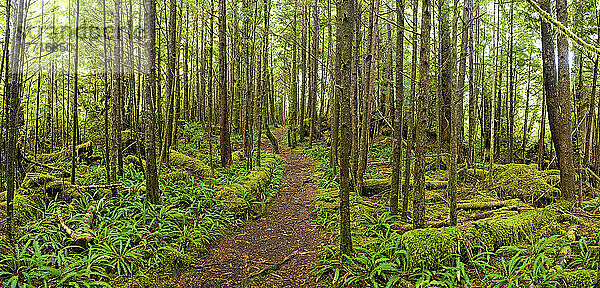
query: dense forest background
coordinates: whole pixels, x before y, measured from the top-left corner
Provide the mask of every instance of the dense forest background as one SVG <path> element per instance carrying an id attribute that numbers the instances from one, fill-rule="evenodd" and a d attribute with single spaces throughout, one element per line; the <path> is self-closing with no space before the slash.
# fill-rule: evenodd
<path id="1" fill-rule="evenodd" d="M 277 191 L 295 190 L 310 196 L 310 211 L 288 208 L 294 213 L 310 214 L 310 225 L 299 223 L 299 238 L 318 233 L 325 248 L 310 247 L 243 279 L 260 287 L 262 277 L 309 250 L 319 255 L 304 261 L 319 285 L 387 287 L 595 287 L 600 284 L 599 245 L 600 115 L 598 72 L 600 33 L 599 3 L 592 0 L 461 1 L 401 0 L 186 0 L 182 1 L 130 0 L 7 0 L 0 4 L 0 95 L 0 212 L 0 279 L 10 287 L 150 286 L 203 287 L 208 274 L 195 286 L 191 280 L 213 247 L 255 219 L 269 219 L 269 202 L 293 208 Z M 304 190 L 305 183 L 315 183 L 316 187 Z"/>

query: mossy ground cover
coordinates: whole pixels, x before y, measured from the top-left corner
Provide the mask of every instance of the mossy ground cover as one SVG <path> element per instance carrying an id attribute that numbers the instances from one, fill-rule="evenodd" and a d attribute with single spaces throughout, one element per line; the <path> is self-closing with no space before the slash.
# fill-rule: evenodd
<path id="1" fill-rule="evenodd" d="M 458 214 L 459 226 L 448 228 L 447 221 L 449 211 L 444 189 L 433 189 L 429 187 L 426 191 L 426 217 L 429 228 L 413 230 L 411 224 L 389 215 L 388 208 L 389 190 L 366 197 L 351 193 L 352 234 L 355 250 L 352 256 L 339 256 L 338 248 L 339 203 L 337 177 L 328 166 L 328 149 L 317 146 L 305 150 L 305 154 L 319 161 L 317 176 L 321 191 L 314 204 L 315 225 L 329 234 L 332 240 L 323 252 L 321 261 L 314 270 L 323 287 L 348 286 L 353 287 L 593 287 L 599 284 L 600 253 L 596 253 L 599 243 L 600 228 L 595 213 L 600 214 L 597 198 L 584 200 L 584 209 L 563 207 L 556 199 L 560 194 L 557 188 L 557 171 L 538 171 L 537 167 L 519 164 L 494 166 L 491 174 L 480 168 L 459 171 L 458 202 L 466 207 L 472 207 L 482 203 L 503 204 L 485 209 L 459 209 Z M 390 146 L 385 153 L 385 141 L 375 142 L 371 158 L 374 163 L 367 170 L 381 176 L 372 181 L 386 181 L 391 169 L 378 153 L 389 157 Z M 447 180 L 447 171 L 428 170 L 426 178 L 441 181 Z M 576 240 L 570 240 L 565 236 L 572 227 L 577 227 Z M 570 254 L 560 254 L 568 247 Z M 567 265 L 560 266 L 561 258 Z M 409 213 L 413 209 L 409 200 Z"/>
<path id="2" fill-rule="evenodd" d="M 15 241 L 0 239 L 0 279 L 5 286 L 35 287 L 173 287 L 178 277 L 186 271 L 198 257 L 202 257 L 216 240 L 263 212 L 266 203 L 279 188 L 283 164 L 279 156 L 263 151 L 262 166 L 247 172 L 244 158 L 237 157 L 230 169 L 219 167 L 215 160 L 215 174 L 205 172 L 209 162 L 208 149 L 198 125 L 186 125 L 173 154 L 185 160 L 160 170 L 161 204 L 151 205 L 146 199 L 141 161 L 130 157 L 118 182 L 121 186 L 114 189 L 79 189 L 81 187 L 105 183 L 104 165 L 100 162 L 77 165 L 77 186 L 70 185 L 69 180 L 51 171 L 40 171 L 28 174 L 17 193 L 15 204 L 17 224 Z M 77 242 L 61 227 L 58 214 L 72 231 L 90 236 Z M 69 168 L 67 160 L 52 163 L 55 167 Z M 239 139 L 234 139 L 234 148 L 240 149 Z M 218 144 L 218 139 L 213 139 L 213 152 Z M 71 195 L 68 198 L 55 195 Z"/>

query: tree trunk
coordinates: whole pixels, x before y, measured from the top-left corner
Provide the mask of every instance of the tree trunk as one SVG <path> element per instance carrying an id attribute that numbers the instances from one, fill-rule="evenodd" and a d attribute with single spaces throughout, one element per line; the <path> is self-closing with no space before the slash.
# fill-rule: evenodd
<path id="1" fill-rule="evenodd" d="M 397 29 L 396 42 L 396 64 L 395 69 L 396 79 L 395 96 L 391 112 L 394 117 L 394 133 L 393 131 L 394 144 L 392 156 L 392 160 L 394 164 L 392 173 L 391 182 L 390 213 L 393 215 L 398 215 L 398 200 L 401 193 L 401 188 L 400 181 L 402 169 L 402 160 L 403 120 L 404 86 L 403 82 L 404 66 L 403 56 L 404 48 L 404 0 L 396 0 L 397 16 L 397 22 L 400 29 Z"/>
<path id="2" fill-rule="evenodd" d="M 419 67 L 419 94 L 417 100 L 417 114 L 415 150 L 416 160 L 414 178 L 415 186 L 414 190 L 413 213 L 413 221 L 414 227 L 421 228 L 425 226 L 425 193 L 424 189 L 425 179 L 425 147 L 427 120 L 427 98 L 429 95 L 429 79 L 430 35 L 431 9 L 430 0 L 423 0 L 421 24 L 421 39 Z"/>
<path id="3" fill-rule="evenodd" d="M 340 143 L 341 147 L 340 160 L 340 247 L 341 254 L 352 255 L 352 243 L 350 221 L 350 204 L 349 200 L 350 188 L 350 171 L 349 173 L 351 147 L 350 126 L 351 122 L 350 117 L 350 101 L 349 97 L 352 86 L 352 68 L 351 70 L 354 30 L 354 16 L 354 0 L 343 0 L 338 2 L 337 11 L 337 26 L 339 30 L 337 34 L 338 48 L 337 54 L 340 55 L 337 70 L 338 76 L 342 85 L 338 86 L 338 90 L 337 94 L 340 95 L 341 113 L 340 132 Z"/>
<path id="4" fill-rule="evenodd" d="M 228 104 L 227 81 L 227 64 L 226 28 L 226 5 L 225 0 L 219 0 L 219 70 L 220 110 L 220 141 L 221 163 L 222 167 L 228 167 L 231 163 L 231 146 L 229 128 L 229 113 Z"/>
<path id="5" fill-rule="evenodd" d="M 145 134 L 146 180 L 147 196 L 151 203 L 155 204 L 160 203 L 160 193 L 158 179 L 158 175 L 156 163 L 156 141 L 155 137 L 156 129 L 156 121 L 154 105 L 155 89 L 155 77 L 156 72 L 155 61 L 156 57 L 155 42 L 156 33 L 155 31 L 156 5 L 155 0 L 145 0 L 144 3 L 145 8 L 144 23 L 146 33 L 144 73 L 145 85 L 144 84 L 145 120 Z"/>
<path id="6" fill-rule="evenodd" d="M 361 132 L 360 135 L 360 147 L 358 168 L 356 181 L 359 191 L 359 195 L 362 188 L 364 175 L 367 165 L 367 160 L 369 148 L 371 109 L 372 102 L 374 91 L 375 65 L 375 61 L 378 32 L 378 21 L 380 0 L 375 0 L 372 7 L 370 23 L 369 42 L 369 51 L 365 61 L 365 65 L 368 70 L 367 75 L 367 96 L 363 100 Z"/>
<path id="7" fill-rule="evenodd" d="M 403 187 L 402 186 L 403 195 L 402 212 L 401 217 L 402 221 L 407 221 L 408 219 L 409 192 L 411 188 L 410 184 L 411 168 L 412 160 L 411 153 L 415 147 L 415 132 L 416 88 L 417 80 L 416 82 L 417 68 L 417 50 L 418 34 L 416 30 L 413 30 L 412 48 L 411 71 L 410 109 L 410 113 L 408 117 L 408 130 L 407 136 L 408 146 L 406 150 Z M 413 0 L 412 10 L 413 12 L 412 23 L 417 23 L 418 15 L 418 0 Z"/>
<path id="8" fill-rule="evenodd" d="M 547 94 L 547 102 L 549 118 L 549 123 L 551 128 L 554 145 L 558 160 L 558 166 L 561 172 L 560 183 L 561 195 L 564 200 L 570 201 L 574 201 L 575 184 L 575 170 L 573 160 L 573 151 L 571 135 L 571 102 L 570 95 L 569 46 L 567 36 L 559 33 L 557 37 L 558 69 L 558 75 L 557 90 L 556 94 Z M 567 0 L 557 0 L 556 5 L 557 19 L 564 27 L 568 27 Z M 543 43 L 548 41 L 541 40 Z"/>
<path id="9" fill-rule="evenodd" d="M 75 33 L 75 45 L 74 68 L 74 81 L 73 110 L 73 126 L 71 152 L 71 177 L 70 181 L 72 185 L 75 185 L 76 173 L 76 147 L 78 144 L 78 108 L 79 83 L 78 79 L 79 73 L 78 74 L 79 62 L 79 0 L 76 0 L 76 10 Z"/>
<path id="10" fill-rule="evenodd" d="M 18 0 L 15 13 L 13 17 L 13 25 L 14 33 L 11 41 L 12 43 L 8 58 L 8 69 L 6 77 L 6 94 L 7 92 L 6 115 L 7 139 L 5 151 L 6 155 L 6 179 L 7 183 L 6 196 L 6 229 L 8 238 L 12 240 L 13 232 L 13 201 L 16 188 L 16 170 L 18 165 L 18 149 L 17 145 L 19 126 L 20 94 L 23 88 L 22 76 L 23 38 L 26 18 L 24 12 L 26 9 L 24 0 Z M 7 9 L 7 18 L 12 16 Z"/>
<path id="11" fill-rule="evenodd" d="M 113 170 L 111 182 L 115 182 L 116 178 L 115 174 L 121 176 L 123 171 L 123 161 L 121 137 L 121 107 L 122 87 L 122 78 L 121 55 L 122 51 L 121 42 L 121 12 L 121 0 L 114 0 L 115 10 L 114 18 L 115 28 L 113 44 L 114 48 L 113 55 L 113 77 L 111 117 L 112 122 L 111 139 L 112 154 L 113 158 L 112 160 L 111 171 Z"/>

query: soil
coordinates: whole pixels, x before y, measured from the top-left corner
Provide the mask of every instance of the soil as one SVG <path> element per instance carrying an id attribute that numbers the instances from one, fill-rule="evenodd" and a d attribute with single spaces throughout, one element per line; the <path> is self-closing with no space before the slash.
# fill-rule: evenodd
<path id="1" fill-rule="evenodd" d="M 180 288 L 195 287 L 211 288 L 222 287 L 316 287 L 315 277 L 310 273 L 318 259 L 318 253 L 322 246 L 322 235 L 311 223 L 314 217 L 311 213 L 313 200 L 317 193 L 316 183 L 313 178 L 315 167 L 312 161 L 299 154 L 299 152 L 290 150 L 284 141 L 285 130 L 280 129 L 275 132 L 285 164 L 281 188 L 272 199 L 265 214 L 258 219 L 249 223 L 225 238 L 204 258 L 196 265 L 195 270 L 180 279 L 179 284 Z M 271 148 L 267 141 L 264 146 Z"/>

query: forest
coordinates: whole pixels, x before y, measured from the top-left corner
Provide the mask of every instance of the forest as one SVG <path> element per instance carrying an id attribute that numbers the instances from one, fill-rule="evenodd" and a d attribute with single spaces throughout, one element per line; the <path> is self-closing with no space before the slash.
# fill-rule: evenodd
<path id="1" fill-rule="evenodd" d="M 403 287 L 407 288 L 452 287 L 600 288 L 600 85 L 598 78 L 600 55 L 600 3 L 596 0 L 335 0 L 0 0 L 0 255 L 0 281 L 3 287 L 181 287 Z"/>

